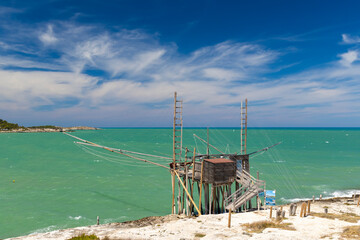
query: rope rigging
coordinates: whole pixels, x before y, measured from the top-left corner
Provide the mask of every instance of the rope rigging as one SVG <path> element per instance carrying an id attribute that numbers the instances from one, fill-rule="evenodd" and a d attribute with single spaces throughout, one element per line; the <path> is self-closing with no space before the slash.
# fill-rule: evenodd
<path id="1" fill-rule="evenodd" d="M 63 132 L 64 134 L 76 139 L 77 139 L 83 142 L 84 143 L 88 144 L 92 146 L 101 148 L 111 152 L 117 153 L 123 155 L 137 160 L 155 165 L 161 167 L 168 169 L 170 169 L 170 168 L 161 164 L 151 161 L 137 157 L 129 155 L 129 154 L 124 153 L 124 150 L 114 150 L 108 147 L 99 145 L 99 144 L 94 143 L 84 139 L 82 139 L 73 135 L 69 134 L 65 132 Z M 151 155 L 154 156 L 156 155 Z"/>

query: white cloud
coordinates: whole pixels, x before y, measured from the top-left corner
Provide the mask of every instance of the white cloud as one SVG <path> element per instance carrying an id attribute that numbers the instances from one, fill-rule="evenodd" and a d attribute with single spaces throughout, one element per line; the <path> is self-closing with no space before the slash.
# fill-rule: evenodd
<path id="1" fill-rule="evenodd" d="M 97 79 L 86 75 L 78 75 L 73 73 L 57 72 L 53 72 L 33 71 L 29 72 L 0 70 L 0 109 L 8 109 L 8 103 L 12 103 L 12 107 L 15 110 L 32 108 L 44 105 L 54 105 L 56 101 L 60 101 L 68 98 L 84 100 L 83 99 L 85 92 L 95 86 Z"/>
<path id="2" fill-rule="evenodd" d="M 349 50 L 349 51 L 340 55 L 341 58 L 340 62 L 345 66 L 349 66 L 356 61 L 360 60 L 359 59 L 359 55 L 360 56 L 358 51 L 356 50 Z"/>
<path id="3" fill-rule="evenodd" d="M 204 75 L 205 77 L 217 80 L 223 80 L 228 81 L 235 80 L 239 80 L 244 77 L 244 75 L 238 72 L 237 72 L 230 70 L 218 68 L 207 68 L 202 71 L 204 71 Z"/>
<path id="4" fill-rule="evenodd" d="M 55 36 L 53 30 L 53 26 L 49 24 L 47 27 L 47 31 L 45 32 L 40 34 L 39 39 L 46 45 L 48 45 L 56 43 L 58 40 Z"/>
<path id="5" fill-rule="evenodd" d="M 342 34 L 342 39 L 343 43 L 348 44 L 355 44 L 360 43 L 360 37 L 356 36 L 351 36 L 347 34 Z"/>

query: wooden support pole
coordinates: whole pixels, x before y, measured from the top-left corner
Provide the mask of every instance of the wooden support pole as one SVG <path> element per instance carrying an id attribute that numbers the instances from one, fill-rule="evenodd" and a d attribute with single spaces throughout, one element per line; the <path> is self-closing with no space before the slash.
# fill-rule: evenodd
<path id="1" fill-rule="evenodd" d="M 307 209 L 308 207 L 307 212 L 309 215 L 310 211 L 310 207 L 311 201 L 309 200 L 307 204 Z"/>
<path id="2" fill-rule="evenodd" d="M 270 210 L 270 220 L 272 217 L 272 211 L 273 207 L 271 205 Z"/>
<path id="3" fill-rule="evenodd" d="M 218 209 L 218 213 L 221 213 L 221 186 L 219 186 L 217 192 L 217 199 Z"/>
<path id="4" fill-rule="evenodd" d="M 193 192 L 195 180 L 195 162 L 196 148 L 194 148 L 192 165 L 193 166 L 192 177 L 191 192 L 191 196 L 193 199 Z M 193 208 L 191 203 L 190 202 L 190 208 L 192 212 L 193 210 Z M 201 208 L 201 205 L 198 206 Z"/>
<path id="5" fill-rule="evenodd" d="M 359 206 L 360 202 L 360 195 L 357 203 L 357 206 Z"/>
<path id="6" fill-rule="evenodd" d="M 208 214 L 209 214 L 209 185 L 210 184 L 206 183 L 204 185 L 205 197 L 204 195 L 205 199 L 205 205 L 204 203 L 205 209 L 205 213 Z"/>
<path id="7" fill-rule="evenodd" d="M 214 187 L 212 184 L 211 187 L 209 199 L 209 214 L 212 214 L 213 213 L 213 209 L 214 195 Z"/>
<path id="8" fill-rule="evenodd" d="M 198 207 L 196 205 L 194 201 L 191 197 L 190 194 L 186 188 L 185 190 L 186 192 L 189 197 L 190 201 L 192 201 L 192 202 L 194 206 L 198 212 L 199 217 L 201 214 L 201 212 L 200 212 Z M 174 171 L 179 181 L 182 185 L 185 189 L 185 186 L 180 177 L 176 171 Z"/>
<path id="9" fill-rule="evenodd" d="M 178 204 L 178 214 L 181 214 L 182 212 L 181 196 L 181 187 L 179 179 L 178 181 L 178 198 L 177 196 Z"/>
<path id="10" fill-rule="evenodd" d="M 201 164 L 201 171 L 200 182 L 200 186 L 199 201 L 199 206 L 201 209 L 202 195 L 202 187 L 203 181 L 202 183 L 203 179 L 203 173 L 204 159 Z"/>
<path id="11" fill-rule="evenodd" d="M 231 226 L 231 215 L 232 211 L 230 208 L 229 212 L 228 223 L 228 228 L 232 227 Z"/>
<path id="12" fill-rule="evenodd" d="M 188 189 L 188 169 L 187 158 L 187 154 L 189 151 L 187 147 L 185 150 L 185 188 Z M 187 216 L 189 216 L 189 201 L 187 196 L 185 200 L 184 198 L 185 206 L 185 211 Z M 183 191 L 183 198 L 185 197 L 184 190 Z"/>
<path id="13" fill-rule="evenodd" d="M 235 193 L 239 188 L 239 183 L 237 182 L 235 182 Z M 238 210 L 234 209 L 235 212 Z M 240 205 L 240 209 L 241 211 L 241 207 Z M 236 197 L 238 197 L 237 195 Z M 229 196 L 230 196 L 230 195 L 229 194 Z"/>
<path id="14" fill-rule="evenodd" d="M 225 202 L 224 204 L 225 198 L 225 193 L 226 195 L 225 190 L 225 186 L 223 186 L 219 189 L 221 189 L 222 200 L 222 204 L 220 205 L 222 205 L 221 209 L 222 207 L 221 211 L 222 213 L 225 212 Z"/>
<path id="15" fill-rule="evenodd" d="M 213 200 L 214 198 L 213 202 L 214 200 L 213 208 L 214 214 L 217 214 L 217 187 L 214 187 L 214 194 L 213 192 L 214 196 Z"/>
<path id="16" fill-rule="evenodd" d="M 175 175 L 173 171 L 171 172 L 172 184 L 172 208 L 171 206 L 172 210 L 172 214 L 176 213 L 175 212 L 175 193 L 174 195 L 175 191 Z"/>

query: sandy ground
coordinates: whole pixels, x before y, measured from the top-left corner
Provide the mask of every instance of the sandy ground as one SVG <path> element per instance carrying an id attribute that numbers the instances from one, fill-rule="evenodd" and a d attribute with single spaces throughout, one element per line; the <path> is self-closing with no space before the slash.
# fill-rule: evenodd
<path id="1" fill-rule="evenodd" d="M 97 235 L 101 240 L 105 238 L 114 240 L 121 239 L 230 239 L 336 239 L 344 239 L 341 235 L 345 227 L 349 226 L 360 225 L 359 221 L 352 223 L 337 219 L 330 219 L 308 215 L 308 216 L 301 218 L 300 213 L 301 203 L 297 203 L 297 211 L 296 216 L 289 216 L 289 205 L 284 205 L 283 209 L 286 213 L 283 223 L 290 223 L 296 230 L 285 230 L 277 228 L 267 228 L 260 233 L 254 233 L 248 230 L 244 224 L 249 223 L 266 220 L 271 220 L 269 217 L 270 209 L 244 213 L 233 213 L 231 216 L 231 228 L 228 228 L 228 213 L 215 215 L 204 215 L 197 217 L 188 217 L 180 215 L 169 215 L 161 217 L 151 217 L 129 222 L 98 225 L 53 231 L 46 233 L 39 233 L 10 239 L 15 240 L 55 239 L 64 240 L 83 233 Z M 352 213 L 360 216 L 360 206 L 357 207 L 355 202 L 345 198 L 338 198 L 319 201 L 311 204 L 311 213 L 324 213 L 324 207 L 328 207 L 328 212 L 338 214 Z M 275 214 L 273 210 L 273 221 Z"/>

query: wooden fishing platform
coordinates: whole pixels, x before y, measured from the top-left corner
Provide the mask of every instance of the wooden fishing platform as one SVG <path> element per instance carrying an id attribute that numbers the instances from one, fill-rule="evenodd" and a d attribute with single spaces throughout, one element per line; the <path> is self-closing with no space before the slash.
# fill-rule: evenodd
<path id="1" fill-rule="evenodd" d="M 207 144 L 207 154 L 197 154 L 196 149 L 193 150 L 192 156 L 188 156 L 190 152 L 187 148 L 183 147 L 182 136 L 183 123 L 182 119 L 183 107 L 182 100 L 177 99 L 177 95 L 175 91 L 174 100 L 173 148 L 173 161 L 169 164 L 172 177 L 172 213 L 191 215 L 211 214 L 222 213 L 228 211 L 245 211 L 252 208 L 254 202 L 258 209 L 262 203 L 258 194 L 265 191 L 265 181 L 259 180 L 259 174 L 257 171 L 257 179 L 250 175 L 250 155 L 261 151 L 265 151 L 277 144 L 250 154 L 246 154 L 247 136 L 247 100 L 241 104 L 241 149 L 240 154 L 226 154 L 222 152 L 217 148 L 209 143 L 209 128 L 207 134 L 207 140 L 202 139 L 194 134 L 194 136 Z M 219 154 L 210 154 L 210 146 L 219 152 Z M 178 185 L 178 190 L 177 197 L 175 195 L 176 178 Z"/>

